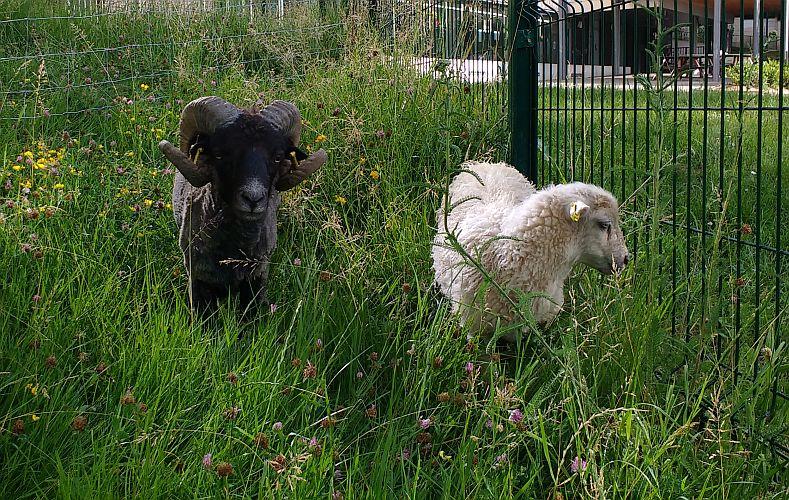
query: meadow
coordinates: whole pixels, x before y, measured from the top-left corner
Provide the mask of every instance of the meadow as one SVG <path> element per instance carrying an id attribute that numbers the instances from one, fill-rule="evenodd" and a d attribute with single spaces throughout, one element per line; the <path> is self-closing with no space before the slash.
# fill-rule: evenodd
<path id="1" fill-rule="evenodd" d="M 0 102 L 0 498 L 34 497 L 497 498 L 777 498 L 787 493 L 786 463 L 767 441 L 786 438 L 787 409 L 770 391 L 777 378 L 785 388 L 786 364 L 773 305 L 774 283 L 787 275 L 765 251 L 760 289 L 749 273 L 757 259 L 752 249 L 729 253 L 720 235 L 735 236 L 748 221 L 768 243 L 784 231 L 776 192 L 767 190 L 757 211 L 752 194 L 716 213 L 712 199 L 734 200 L 729 174 L 757 162 L 751 111 L 729 117 L 723 161 L 716 143 L 704 154 L 672 155 L 672 138 L 673 111 L 622 122 L 606 113 L 596 127 L 572 127 L 559 116 L 541 122 L 545 154 L 540 165 L 545 181 L 571 178 L 564 165 L 598 166 L 602 182 L 624 200 L 623 223 L 630 243 L 638 248 L 635 264 L 613 278 L 578 268 L 567 288 L 566 310 L 548 330 L 533 332 L 514 347 L 466 334 L 432 285 L 430 250 L 436 209 L 448 179 L 465 158 L 505 160 L 509 150 L 505 108 L 481 104 L 481 89 L 446 77 L 424 77 L 389 56 L 399 49 L 370 29 L 361 11 L 297 6 L 283 20 L 224 9 L 186 16 L 131 14 L 52 19 L 69 13 L 49 1 L 0 2 Z M 303 147 L 325 147 L 331 158 L 316 176 L 284 196 L 270 284 L 271 309 L 243 323 L 228 303 L 207 323 L 191 315 L 186 302 L 186 280 L 170 203 L 173 171 L 155 146 L 161 138 L 175 140 L 180 109 L 193 98 L 211 93 L 241 105 L 287 98 L 297 104 L 304 118 Z M 704 201 L 683 175 L 720 162 L 727 177 L 710 176 L 708 194 L 721 182 L 727 194 Z M 704 245 L 662 223 L 677 214 L 714 232 Z M 759 181 L 771 187 L 786 171 L 773 147 L 764 147 Z M 707 143 L 697 125 L 679 151 Z M 784 133 L 766 118 L 764 145 Z M 742 310 L 716 295 L 719 278 L 723 297 L 742 293 Z M 756 293 L 767 306 L 755 315 L 751 298 Z M 633 95 L 612 92 L 615 107 Z M 673 254 L 680 264 L 674 277 L 668 268 Z M 707 130 L 715 137 L 716 114 Z"/>

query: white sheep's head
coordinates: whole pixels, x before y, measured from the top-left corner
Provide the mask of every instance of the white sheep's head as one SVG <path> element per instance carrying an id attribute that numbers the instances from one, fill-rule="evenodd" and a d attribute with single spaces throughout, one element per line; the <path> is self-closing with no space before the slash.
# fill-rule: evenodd
<path id="1" fill-rule="evenodd" d="M 326 152 L 321 149 L 308 156 L 298 148 L 301 132 L 301 115 L 294 104 L 283 101 L 275 101 L 258 112 L 254 110 L 242 110 L 218 97 L 208 96 L 191 101 L 183 110 L 180 122 L 180 143 L 178 148 L 166 141 L 159 143 L 160 149 L 190 184 L 199 188 L 211 182 L 221 198 L 241 220 L 258 220 L 266 215 L 272 188 L 280 192 L 293 188 L 325 163 L 327 158 Z"/>
<path id="2" fill-rule="evenodd" d="M 598 270 L 604 274 L 609 274 L 622 269 L 628 264 L 630 257 L 620 225 L 617 200 L 608 192 L 601 188 L 590 184 L 574 183 L 567 186 L 570 196 L 567 200 L 566 216 L 570 224 L 576 228 L 575 234 L 578 238 L 578 261 Z"/>

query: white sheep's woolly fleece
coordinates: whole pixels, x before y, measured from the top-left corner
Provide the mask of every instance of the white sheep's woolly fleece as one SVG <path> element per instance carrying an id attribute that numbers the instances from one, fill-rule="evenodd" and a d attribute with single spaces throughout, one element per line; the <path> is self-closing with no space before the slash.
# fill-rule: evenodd
<path id="1" fill-rule="evenodd" d="M 514 168 L 504 163 L 497 164 L 466 162 L 461 168 L 475 172 L 483 183 L 470 173 L 462 172 L 454 178 L 449 188 L 450 206 L 465 198 L 478 197 L 461 203 L 449 212 L 444 226 L 443 203 L 436 213 L 437 232 L 433 244 L 432 255 L 436 282 L 443 293 L 451 300 L 453 311 L 460 313 L 463 323 L 490 332 L 495 326 L 499 317 L 505 324 L 513 319 L 510 304 L 489 286 L 482 297 L 477 297 L 484 278 L 476 268 L 464 262 L 463 257 L 448 246 L 446 240 L 446 228 L 455 232 L 463 249 L 476 259 L 505 290 L 520 290 L 526 292 L 543 292 L 553 299 L 534 298 L 531 309 L 538 324 L 548 324 L 557 316 L 563 304 L 563 285 L 573 266 L 581 256 L 581 235 L 568 213 L 568 208 L 574 201 L 579 200 L 594 208 L 617 210 L 617 202 L 611 194 L 599 187 L 578 182 L 548 187 L 539 191 Z"/>

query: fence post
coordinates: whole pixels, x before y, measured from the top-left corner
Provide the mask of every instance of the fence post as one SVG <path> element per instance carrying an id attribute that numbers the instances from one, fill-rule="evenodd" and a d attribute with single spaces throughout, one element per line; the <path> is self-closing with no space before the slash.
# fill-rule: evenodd
<path id="1" fill-rule="evenodd" d="M 509 0 L 508 31 L 510 54 L 508 77 L 509 105 L 508 109 L 511 144 L 510 155 L 510 163 L 533 182 L 537 183 L 537 91 L 538 77 L 537 54 L 537 19 L 535 15 L 537 0 Z"/>

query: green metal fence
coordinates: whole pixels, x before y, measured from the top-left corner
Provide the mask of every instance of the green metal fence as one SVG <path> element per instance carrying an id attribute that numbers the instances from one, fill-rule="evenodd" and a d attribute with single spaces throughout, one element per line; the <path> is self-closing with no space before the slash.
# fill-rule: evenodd
<path id="1" fill-rule="evenodd" d="M 666 379 L 691 370 L 720 370 L 729 392 L 768 379 L 772 390 L 754 406 L 772 427 L 752 435 L 771 443 L 777 453 L 787 458 L 787 423 L 771 420 L 785 413 L 787 394 L 786 362 L 782 359 L 787 323 L 786 284 L 789 224 L 785 218 L 789 156 L 785 147 L 788 73 L 785 67 L 789 50 L 786 1 L 650 1 L 522 0 L 511 10 L 519 23 L 511 23 L 513 44 L 510 76 L 513 160 L 539 184 L 577 180 L 600 184 L 617 195 L 631 224 L 630 243 L 637 260 L 657 262 L 663 271 L 656 303 L 669 304 L 672 336 L 683 341 L 684 360 L 673 373 L 656 374 Z M 531 102 L 533 80 L 538 75 L 536 103 Z M 519 75 L 520 67 L 528 67 L 529 77 Z M 658 221 L 654 233 L 648 230 L 652 221 Z M 650 233 L 658 241 L 645 241 Z"/>

